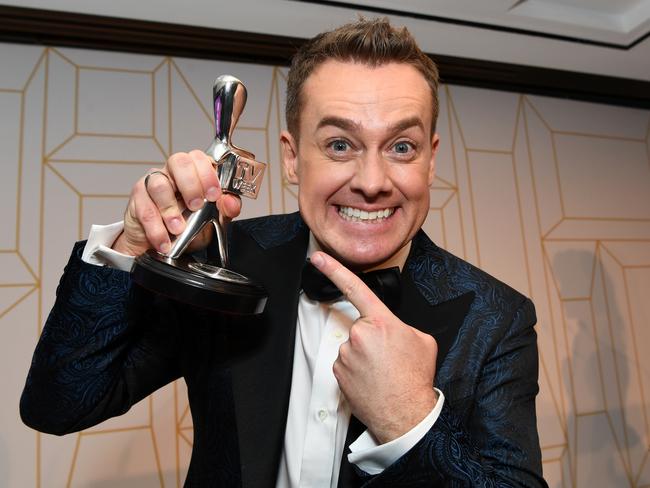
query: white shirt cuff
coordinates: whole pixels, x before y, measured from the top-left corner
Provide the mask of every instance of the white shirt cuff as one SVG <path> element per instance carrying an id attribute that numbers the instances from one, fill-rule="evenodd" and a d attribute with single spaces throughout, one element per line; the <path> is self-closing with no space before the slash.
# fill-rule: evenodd
<path id="1" fill-rule="evenodd" d="M 108 225 L 92 225 L 82 256 L 82 260 L 87 263 L 96 265 L 112 267 L 124 271 L 130 271 L 135 257 L 117 252 L 110 247 L 112 245 L 123 230 L 123 221 Z"/>
<path id="2" fill-rule="evenodd" d="M 444 394 L 436 388 L 438 399 L 434 408 L 422 421 L 409 431 L 398 438 L 384 444 L 378 444 L 374 437 L 366 430 L 349 446 L 351 451 L 348 455 L 348 461 L 372 476 L 380 473 L 407 452 L 420 441 L 431 428 L 440 415 L 444 401 Z"/>

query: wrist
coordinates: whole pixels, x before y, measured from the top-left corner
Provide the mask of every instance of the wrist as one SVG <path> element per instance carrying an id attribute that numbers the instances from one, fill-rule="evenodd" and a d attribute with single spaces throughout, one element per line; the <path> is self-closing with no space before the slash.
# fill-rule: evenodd
<path id="1" fill-rule="evenodd" d="M 393 410 L 392 418 L 387 418 L 375 429 L 369 429 L 380 444 L 384 444 L 402 436 L 419 424 L 435 407 L 438 401 L 438 394 L 432 387 L 419 392 L 412 397 L 408 397 Z"/>
<path id="2" fill-rule="evenodd" d="M 124 232 L 122 232 L 115 240 L 111 246 L 111 249 L 122 254 L 132 256 L 138 256 L 143 253 L 148 249 L 144 248 L 136 247 L 130 245 L 128 241 Z"/>

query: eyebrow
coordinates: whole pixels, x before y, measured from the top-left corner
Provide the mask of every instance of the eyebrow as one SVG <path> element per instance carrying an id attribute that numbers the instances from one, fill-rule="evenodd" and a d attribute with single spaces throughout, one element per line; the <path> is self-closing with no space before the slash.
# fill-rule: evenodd
<path id="1" fill-rule="evenodd" d="M 320 120 L 317 126 L 317 129 L 328 126 L 333 126 L 348 131 L 357 131 L 360 129 L 360 125 L 352 120 L 340 117 L 334 116 L 327 116 Z"/>
<path id="2" fill-rule="evenodd" d="M 317 130 L 323 127 L 332 126 L 351 132 L 359 131 L 361 127 L 359 123 L 353 121 L 353 120 L 335 116 L 327 116 L 320 120 L 317 126 Z M 400 132 L 413 127 L 418 127 L 424 130 L 424 125 L 421 119 L 417 116 L 413 116 L 399 121 L 388 128 L 392 132 Z"/>
<path id="3" fill-rule="evenodd" d="M 421 119 L 417 116 L 413 116 L 399 121 L 390 127 L 391 131 L 395 132 L 399 132 L 403 131 L 412 127 L 418 127 L 424 131 L 424 125 Z"/>

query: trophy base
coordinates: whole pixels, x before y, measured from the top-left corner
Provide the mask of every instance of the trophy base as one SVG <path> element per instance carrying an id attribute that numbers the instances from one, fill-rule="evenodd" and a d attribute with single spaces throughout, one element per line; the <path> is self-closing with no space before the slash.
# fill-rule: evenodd
<path id="1" fill-rule="evenodd" d="M 184 256 L 176 259 L 166 257 L 152 250 L 150 250 L 136 258 L 131 271 L 132 280 L 139 285 L 153 292 L 190 305 L 210 310 L 233 314 L 255 315 L 263 312 L 268 297 L 264 288 L 246 277 L 228 269 L 197 262 Z"/>

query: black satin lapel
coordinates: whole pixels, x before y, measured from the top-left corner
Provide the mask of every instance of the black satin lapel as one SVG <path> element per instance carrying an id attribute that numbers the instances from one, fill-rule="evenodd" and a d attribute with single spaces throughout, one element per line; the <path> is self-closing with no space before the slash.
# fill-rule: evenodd
<path id="1" fill-rule="evenodd" d="M 350 452 L 349 445 L 355 441 L 366 429 L 365 425 L 353 415 L 351 415 L 350 422 L 346 436 L 345 447 L 340 464 L 339 478 L 337 483 L 338 488 L 356 488 L 362 486 L 363 481 L 356 473 L 353 467 L 348 461 L 347 456 Z"/>
<path id="2" fill-rule="evenodd" d="M 250 237 L 238 238 L 238 255 L 246 258 L 233 259 L 233 268 L 244 274 L 258 279 L 267 289 L 269 296 L 265 312 L 257 319 L 233 320 L 232 343 L 233 358 L 231 367 L 242 475 L 243 488 L 274 487 L 282 448 L 291 383 L 300 273 L 305 257 L 309 233 L 301 233 L 294 239 L 283 245 L 263 250 Z"/>
<path id="3" fill-rule="evenodd" d="M 456 337 L 459 329 L 462 324 L 474 298 L 474 292 L 468 292 L 449 300 L 433 305 L 429 304 L 419 291 L 408 273 L 403 273 L 401 305 L 396 314 L 403 322 L 433 336 L 436 340 L 438 348 L 436 366 L 437 370 L 444 360 Z"/>

